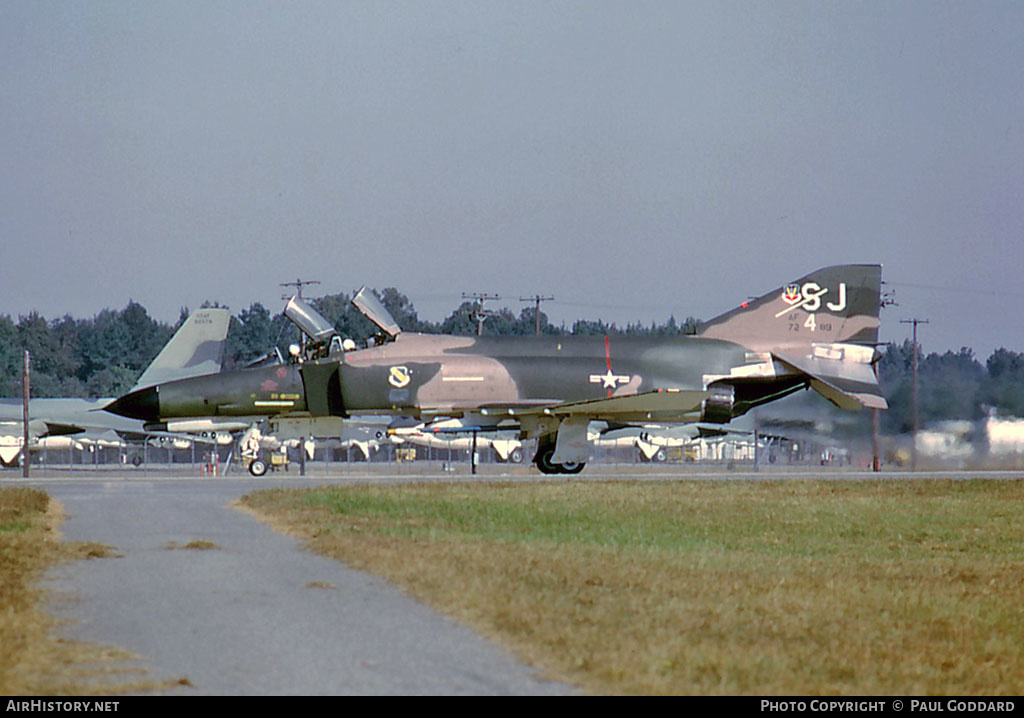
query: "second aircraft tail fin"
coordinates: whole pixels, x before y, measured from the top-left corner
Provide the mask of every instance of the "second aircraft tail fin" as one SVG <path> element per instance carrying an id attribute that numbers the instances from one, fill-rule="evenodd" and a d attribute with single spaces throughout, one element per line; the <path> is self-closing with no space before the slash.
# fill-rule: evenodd
<path id="1" fill-rule="evenodd" d="M 230 317 L 230 310 L 221 308 L 200 309 L 190 315 L 139 378 L 132 391 L 178 379 L 220 372 Z"/>

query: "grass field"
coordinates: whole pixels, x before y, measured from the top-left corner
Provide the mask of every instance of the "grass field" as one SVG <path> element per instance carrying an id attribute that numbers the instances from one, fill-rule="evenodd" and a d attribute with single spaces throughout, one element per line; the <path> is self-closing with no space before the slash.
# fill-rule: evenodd
<path id="1" fill-rule="evenodd" d="M 0 695 L 104 695 L 157 690 L 169 683 L 148 680 L 143 671 L 130 663 L 134 657 L 119 649 L 59 639 L 57 621 L 41 609 L 44 594 L 37 584 L 44 571 L 66 561 L 116 556 L 109 547 L 93 543 L 60 541 L 57 527 L 63 517 L 60 508 L 45 492 L 27 488 L 2 488 L 0 492 Z"/>
<path id="2" fill-rule="evenodd" d="M 476 484 L 274 490 L 249 494 L 242 503 L 281 528 L 308 539 L 311 548 L 392 580 L 420 600 L 492 637 L 553 678 L 569 681 L 597 693 L 658 694 L 895 694 L 1018 695 L 1024 692 L 1024 513 L 1024 481 L 867 481 Z"/>

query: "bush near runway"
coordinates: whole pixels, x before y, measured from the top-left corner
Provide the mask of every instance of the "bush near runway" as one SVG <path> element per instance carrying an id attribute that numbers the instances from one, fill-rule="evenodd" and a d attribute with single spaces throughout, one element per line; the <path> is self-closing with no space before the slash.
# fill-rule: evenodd
<path id="1" fill-rule="evenodd" d="M 1018 519 L 1024 481 L 853 481 L 485 484 L 380 486 L 260 491 L 244 498 L 242 503 L 306 539 L 313 549 L 393 580 L 417 598 L 495 638 L 551 677 L 567 680 L 599 693 L 736 694 L 888 694 L 1019 695 L 1024 689 L 1024 612 L 1019 599 L 1024 580 L 1024 527 Z"/>

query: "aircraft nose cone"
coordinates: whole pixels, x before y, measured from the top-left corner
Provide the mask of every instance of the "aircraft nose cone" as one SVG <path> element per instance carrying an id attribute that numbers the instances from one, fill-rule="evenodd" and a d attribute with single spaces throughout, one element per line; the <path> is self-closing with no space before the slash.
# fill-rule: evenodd
<path id="1" fill-rule="evenodd" d="M 134 392 L 119 398 L 106 407 L 105 410 L 125 417 L 145 421 L 156 421 L 159 417 L 159 396 L 155 386 Z"/>

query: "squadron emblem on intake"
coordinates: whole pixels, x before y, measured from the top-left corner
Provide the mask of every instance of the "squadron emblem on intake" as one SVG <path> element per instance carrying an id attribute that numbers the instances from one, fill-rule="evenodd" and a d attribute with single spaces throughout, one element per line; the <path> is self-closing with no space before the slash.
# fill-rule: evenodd
<path id="1" fill-rule="evenodd" d="M 391 385 L 400 389 L 406 387 L 410 382 L 410 373 L 407 367 L 403 366 L 394 366 L 390 368 L 388 380 Z"/>

